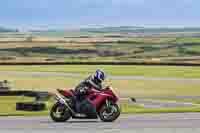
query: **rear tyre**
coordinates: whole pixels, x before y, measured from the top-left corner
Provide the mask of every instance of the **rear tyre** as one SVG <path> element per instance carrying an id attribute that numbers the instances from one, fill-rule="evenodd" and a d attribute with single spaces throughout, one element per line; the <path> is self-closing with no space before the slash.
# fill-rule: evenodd
<path id="1" fill-rule="evenodd" d="M 70 111 L 66 106 L 62 105 L 58 102 L 56 103 L 55 103 L 51 109 L 50 113 L 50 117 L 51 117 L 53 121 L 58 122 L 65 122 L 71 118 L 71 112 Z"/>
<path id="2" fill-rule="evenodd" d="M 99 116 L 102 121 L 105 122 L 112 122 L 116 120 L 120 115 L 120 109 L 118 105 L 114 103 L 113 103 L 108 107 L 105 105 L 103 105 L 99 112 Z"/>

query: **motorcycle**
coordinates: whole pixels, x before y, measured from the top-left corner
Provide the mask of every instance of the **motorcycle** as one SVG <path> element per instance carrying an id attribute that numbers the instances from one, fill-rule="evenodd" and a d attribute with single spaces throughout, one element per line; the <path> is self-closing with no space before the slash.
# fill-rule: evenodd
<path id="1" fill-rule="evenodd" d="M 88 90 L 88 91 L 85 97 L 85 100 L 80 103 L 74 101 L 74 96 L 75 92 L 71 89 L 72 90 L 65 90 L 57 89 L 57 93 L 58 92 L 55 96 L 56 102 L 52 107 L 50 111 L 50 116 L 54 122 L 64 122 L 70 119 L 70 118 L 75 119 L 96 119 L 100 118 L 103 122 L 112 122 L 116 120 L 120 115 L 120 108 L 117 103 L 118 102 L 118 98 L 113 92 L 111 87 L 106 87 L 106 88 L 100 91 L 93 88 Z"/>

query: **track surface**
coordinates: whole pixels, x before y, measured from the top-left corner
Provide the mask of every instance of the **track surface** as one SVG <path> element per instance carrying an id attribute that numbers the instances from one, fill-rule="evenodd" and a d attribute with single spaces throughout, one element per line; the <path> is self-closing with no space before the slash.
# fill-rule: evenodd
<path id="1" fill-rule="evenodd" d="M 93 132 L 98 133 L 107 132 L 111 133 L 120 132 L 128 132 L 133 133 L 133 131 L 144 131 L 143 133 L 146 131 L 141 129 L 145 128 L 149 128 L 156 129 L 162 131 L 162 133 L 164 133 L 164 130 L 160 130 L 159 128 L 167 128 L 172 130 L 172 128 L 192 128 L 198 130 L 200 121 L 200 113 L 172 113 L 170 114 L 141 114 L 123 115 L 116 121 L 112 123 L 104 123 L 98 120 L 70 120 L 69 122 L 63 123 L 55 123 L 48 117 L 1 117 L 0 120 L 0 129 L 2 130 L 13 131 L 21 130 L 26 131 L 30 130 L 33 131 L 42 132 L 64 132 L 84 133 Z M 148 133 L 150 133 L 148 129 Z"/>
<path id="2" fill-rule="evenodd" d="M 136 101 L 137 104 L 141 104 L 146 108 L 166 108 L 181 107 L 190 107 L 195 106 L 200 104 L 186 103 L 182 102 L 170 101 L 163 101 L 155 100 L 151 100 L 137 99 L 137 103 Z M 132 104 L 133 102 L 131 103 L 130 101 L 129 104 Z"/>

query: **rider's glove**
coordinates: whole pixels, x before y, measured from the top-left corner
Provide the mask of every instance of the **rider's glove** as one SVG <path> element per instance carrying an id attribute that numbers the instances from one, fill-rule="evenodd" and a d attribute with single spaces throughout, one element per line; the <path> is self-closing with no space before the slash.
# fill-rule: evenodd
<path id="1" fill-rule="evenodd" d="M 84 87 L 79 90 L 79 91 L 81 94 L 85 94 L 87 90 L 87 87 Z"/>

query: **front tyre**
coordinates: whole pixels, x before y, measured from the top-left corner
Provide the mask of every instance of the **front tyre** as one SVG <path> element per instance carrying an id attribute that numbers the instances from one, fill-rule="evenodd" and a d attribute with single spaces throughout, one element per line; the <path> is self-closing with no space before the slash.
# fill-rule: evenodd
<path id="1" fill-rule="evenodd" d="M 71 117 L 71 113 L 69 109 L 65 106 L 61 104 L 58 102 L 56 103 L 55 103 L 51 109 L 50 113 L 50 117 L 51 117 L 53 121 L 58 122 L 64 122 L 70 119 Z"/>
<path id="2" fill-rule="evenodd" d="M 112 103 L 108 108 L 106 104 L 102 106 L 102 107 L 99 112 L 99 116 L 102 121 L 105 122 L 112 122 L 116 120 L 120 115 L 120 109 L 118 105 L 114 103 Z"/>

